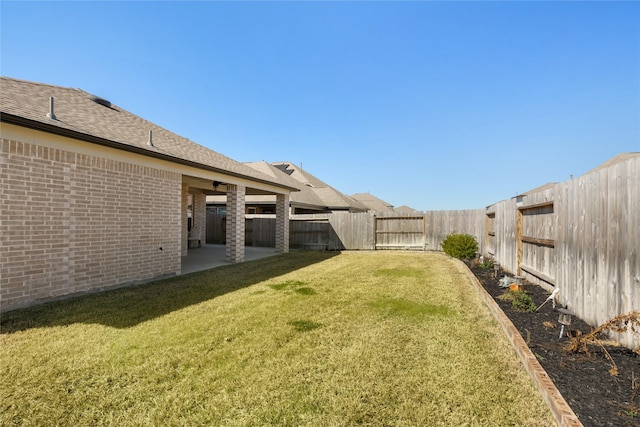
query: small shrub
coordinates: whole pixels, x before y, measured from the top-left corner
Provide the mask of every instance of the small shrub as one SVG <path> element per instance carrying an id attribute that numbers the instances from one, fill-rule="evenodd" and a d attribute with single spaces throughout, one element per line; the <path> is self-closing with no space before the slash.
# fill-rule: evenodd
<path id="1" fill-rule="evenodd" d="M 531 312 L 535 311 L 537 307 L 530 296 L 523 291 L 510 291 L 513 295 L 512 307 L 515 309 L 520 311 Z"/>
<path id="2" fill-rule="evenodd" d="M 478 267 L 482 269 L 493 269 L 494 262 L 493 259 L 489 258 L 487 258 L 482 261 L 483 262 L 479 262 Z"/>
<path id="3" fill-rule="evenodd" d="M 473 259 L 478 250 L 478 244 L 475 238 L 468 234 L 449 234 L 441 244 L 443 251 L 448 255 L 460 259 Z"/>

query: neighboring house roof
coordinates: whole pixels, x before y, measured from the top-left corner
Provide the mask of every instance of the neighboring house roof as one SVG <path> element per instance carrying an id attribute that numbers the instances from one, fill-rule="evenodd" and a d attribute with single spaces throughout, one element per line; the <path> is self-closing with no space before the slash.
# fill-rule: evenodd
<path id="1" fill-rule="evenodd" d="M 129 112 L 118 106 L 82 90 L 26 81 L 0 76 L 0 120 L 4 122 L 141 154 L 271 185 L 293 191 L 298 188 L 288 186 L 252 168 L 169 131 Z M 50 99 L 52 97 L 54 118 L 48 117 L 50 110 Z"/>
<path id="2" fill-rule="evenodd" d="M 283 172 L 278 168 L 265 161 L 261 161 L 257 162 L 249 162 L 243 163 L 252 168 L 257 170 L 262 173 L 269 176 L 274 179 L 282 183 L 296 188 L 302 190 L 304 187 L 300 182 L 292 178 L 287 174 Z"/>
<path id="3" fill-rule="evenodd" d="M 634 158 L 640 157 L 640 152 L 628 152 L 626 153 L 621 153 L 601 164 L 592 169 L 584 174 L 586 175 L 597 172 L 610 167 L 614 165 L 625 161 Z M 512 199 L 521 199 L 525 196 L 531 195 L 547 190 L 554 188 L 558 183 L 556 182 L 550 182 L 512 197 Z"/>
<path id="4" fill-rule="evenodd" d="M 556 182 L 551 182 L 542 185 L 530 190 L 512 197 L 512 199 L 537 193 L 551 188 L 557 184 Z"/>
<path id="5" fill-rule="evenodd" d="M 342 193 L 335 189 L 300 167 L 290 162 L 275 162 L 271 164 L 286 174 L 295 179 L 304 185 L 302 188 L 309 189 L 322 201 L 324 206 L 331 210 L 345 210 L 363 212 L 369 210 L 366 206 L 352 198 Z M 298 194 L 292 194 L 291 197 L 294 202 Z"/>
<path id="6" fill-rule="evenodd" d="M 377 212 L 393 212 L 394 210 L 393 205 L 390 204 L 374 196 L 369 193 L 359 193 L 351 195 L 351 197 L 366 206 L 371 210 Z"/>
<path id="7" fill-rule="evenodd" d="M 248 164 L 260 171 L 271 173 L 275 176 L 280 176 L 286 183 L 297 182 L 300 192 L 292 193 L 290 197 L 291 204 L 295 205 L 334 210 L 366 211 L 369 209 L 365 205 L 335 189 L 293 163 L 287 162 L 277 162 L 269 164 L 265 162 L 258 162 Z"/>
<path id="8" fill-rule="evenodd" d="M 282 182 L 292 186 L 296 186 L 300 191 L 290 195 L 290 204 L 311 209 L 326 210 L 327 205 L 312 189 L 295 179 L 277 167 L 264 161 L 259 162 L 251 162 L 246 164 L 261 172 L 265 173 Z M 249 203 L 273 203 L 273 196 L 252 196 L 246 200 Z"/>
<path id="9" fill-rule="evenodd" d="M 605 162 L 588 171 L 585 175 L 607 168 L 615 164 L 625 161 L 629 159 L 638 157 L 640 156 L 640 152 L 627 152 L 625 153 L 621 153 L 617 155 Z"/>
<path id="10" fill-rule="evenodd" d="M 417 213 L 415 214 L 421 213 L 421 212 L 414 209 L 405 205 L 404 205 L 394 209 L 395 212 L 400 213 L 406 213 L 410 214 Z"/>

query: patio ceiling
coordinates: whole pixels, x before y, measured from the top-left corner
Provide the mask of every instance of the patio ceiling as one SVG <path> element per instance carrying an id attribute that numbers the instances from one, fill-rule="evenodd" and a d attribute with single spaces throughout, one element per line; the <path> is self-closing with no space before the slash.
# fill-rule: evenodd
<path id="1" fill-rule="evenodd" d="M 210 180 L 202 178 L 183 175 L 183 182 L 189 185 L 190 188 L 196 188 L 206 195 L 226 195 L 227 191 L 227 184 L 224 180 L 224 177 L 214 180 Z M 271 195 L 282 194 L 282 191 L 278 192 L 251 187 L 246 185 L 246 195 Z M 214 188 L 214 182 L 219 182 L 219 184 Z M 229 177 L 229 180 L 234 180 L 233 177 Z"/>

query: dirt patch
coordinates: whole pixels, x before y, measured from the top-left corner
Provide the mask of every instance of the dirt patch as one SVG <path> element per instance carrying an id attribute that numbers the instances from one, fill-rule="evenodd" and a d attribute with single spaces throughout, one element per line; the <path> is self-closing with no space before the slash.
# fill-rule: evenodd
<path id="1" fill-rule="evenodd" d="M 499 286 L 499 279 L 505 275 L 501 271 L 495 279 L 493 271 L 470 266 L 472 272 L 518 330 L 562 395 L 585 427 L 598 426 L 631 426 L 640 427 L 640 357 L 637 353 L 613 343 L 605 344 L 603 348 L 596 346 L 589 346 L 589 355 L 568 352 L 564 348 L 569 342 L 568 334 L 572 336 L 589 333 L 593 328 L 575 316 L 572 316 L 571 325 L 564 330 L 563 338 L 559 338 L 561 326 L 558 321 L 559 312 L 553 309 L 551 302 L 546 303 L 536 312 L 525 312 L 514 309 L 511 302 L 500 297 L 507 291 Z M 530 296 L 537 307 L 543 303 L 550 294 L 540 286 L 524 282 L 524 291 Z"/>

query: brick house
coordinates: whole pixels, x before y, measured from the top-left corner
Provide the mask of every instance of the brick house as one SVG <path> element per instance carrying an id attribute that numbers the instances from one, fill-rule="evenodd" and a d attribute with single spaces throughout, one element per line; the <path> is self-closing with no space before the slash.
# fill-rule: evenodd
<path id="1" fill-rule="evenodd" d="M 228 221 L 227 233 L 226 262 L 244 261 L 244 216 L 246 195 L 270 195 L 276 199 L 276 250 L 288 253 L 288 211 L 290 192 L 298 190 L 256 170 L 177 135 L 85 91 L 1 77 L 0 86 L 0 308 L 6 310 L 35 304 L 69 295 L 140 283 L 180 274 L 182 257 L 189 251 L 189 239 L 205 241 L 206 195 L 225 195 Z"/>

